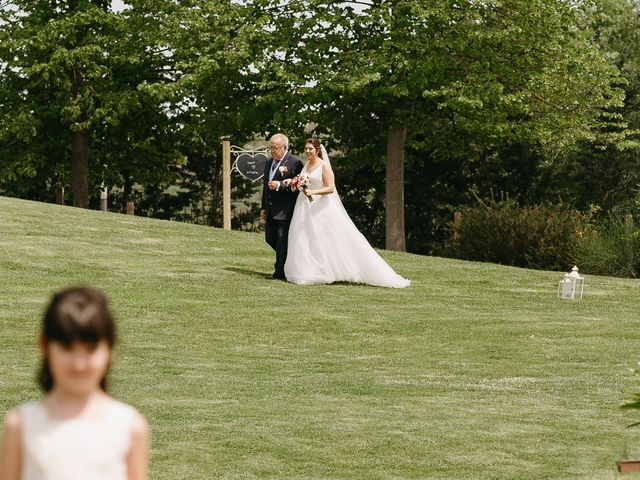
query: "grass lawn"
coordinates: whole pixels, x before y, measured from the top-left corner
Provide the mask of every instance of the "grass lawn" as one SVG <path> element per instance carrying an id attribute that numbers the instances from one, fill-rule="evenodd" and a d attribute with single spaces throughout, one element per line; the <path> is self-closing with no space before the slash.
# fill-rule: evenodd
<path id="1" fill-rule="evenodd" d="M 577 302 L 556 300 L 558 273 L 388 252 L 381 253 L 397 272 L 413 281 L 410 288 L 398 290 L 355 285 L 297 286 L 264 278 L 271 272 L 274 256 L 260 235 L 31 202 L 0 197 L 0 414 L 22 402 L 41 396 L 34 379 L 38 361 L 35 344 L 41 313 L 51 293 L 70 284 L 91 284 L 106 291 L 119 321 L 120 338 L 111 377 L 111 394 L 137 407 L 149 420 L 152 432 L 151 479 L 479 479 L 616 478 L 615 463 L 626 452 L 640 459 L 640 429 L 626 429 L 624 425 L 640 419 L 640 413 L 617 408 L 639 388 L 640 380 L 629 371 L 640 361 L 639 281 L 593 276 L 586 272 L 585 298 Z"/>

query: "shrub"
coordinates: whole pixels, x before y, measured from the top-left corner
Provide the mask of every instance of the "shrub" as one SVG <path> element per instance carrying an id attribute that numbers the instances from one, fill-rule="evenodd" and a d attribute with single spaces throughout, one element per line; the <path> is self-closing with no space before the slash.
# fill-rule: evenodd
<path id="1" fill-rule="evenodd" d="M 497 263 L 529 268 L 555 270 L 567 270 L 575 261 L 572 257 L 576 240 L 587 233 L 590 228 L 590 214 L 585 214 L 564 205 L 545 204 L 536 206 L 519 206 L 515 200 L 507 199 L 496 201 L 492 199 L 489 203 L 478 200 L 478 205 L 464 208 L 461 213 L 460 221 L 452 226 L 453 235 L 447 249 L 448 253 L 456 258 Z"/>
<path id="2" fill-rule="evenodd" d="M 601 222 L 590 234 L 583 237 L 577 246 L 575 253 L 576 261 L 581 266 L 581 270 L 593 274 L 637 278 L 640 273 L 640 230 L 634 224 L 633 216 L 629 214 L 625 216 L 617 215 L 610 216 Z"/>

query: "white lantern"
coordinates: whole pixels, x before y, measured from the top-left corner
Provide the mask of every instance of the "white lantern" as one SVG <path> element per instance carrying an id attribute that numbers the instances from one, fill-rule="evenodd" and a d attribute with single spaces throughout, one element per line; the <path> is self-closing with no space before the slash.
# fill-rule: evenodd
<path id="1" fill-rule="evenodd" d="M 584 282 L 584 278 L 579 275 L 577 266 L 574 266 L 569 274 L 565 273 L 559 283 L 557 297 L 564 299 L 581 299 L 583 294 Z"/>

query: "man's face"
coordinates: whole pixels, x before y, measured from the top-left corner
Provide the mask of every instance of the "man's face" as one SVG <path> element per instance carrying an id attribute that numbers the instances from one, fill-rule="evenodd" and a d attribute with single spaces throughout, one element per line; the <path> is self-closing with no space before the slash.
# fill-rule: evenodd
<path id="1" fill-rule="evenodd" d="M 270 151 L 271 155 L 275 162 L 281 160 L 284 155 L 286 150 L 285 150 L 284 146 L 279 140 L 273 139 L 272 139 L 270 143 Z"/>

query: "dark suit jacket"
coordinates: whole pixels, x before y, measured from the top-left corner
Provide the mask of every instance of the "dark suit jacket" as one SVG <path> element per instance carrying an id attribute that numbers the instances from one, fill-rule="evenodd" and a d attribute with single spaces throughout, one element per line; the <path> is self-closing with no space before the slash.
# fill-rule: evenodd
<path id="1" fill-rule="evenodd" d="M 261 209 L 266 210 L 267 215 L 277 220 L 290 220 L 292 216 L 298 192 L 290 189 L 281 184 L 277 190 L 270 190 L 267 185 L 269 181 L 270 170 L 273 164 L 273 159 L 271 158 L 266 162 L 263 180 L 263 191 L 262 196 Z M 302 162 L 287 151 L 282 160 L 280 167 L 284 166 L 288 169 L 283 175 L 280 171 L 279 167 L 272 180 L 279 181 L 294 177 L 300 173 L 303 167 Z"/>

